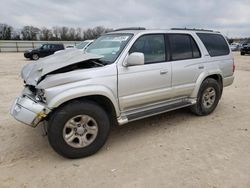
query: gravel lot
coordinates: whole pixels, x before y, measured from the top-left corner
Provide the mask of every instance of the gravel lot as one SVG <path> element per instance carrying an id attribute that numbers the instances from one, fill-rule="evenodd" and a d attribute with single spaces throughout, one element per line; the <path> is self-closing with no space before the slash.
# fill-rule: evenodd
<path id="1" fill-rule="evenodd" d="M 222 99 L 214 113 L 206 117 L 196 117 L 184 109 L 156 116 L 118 127 L 113 130 L 107 143 L 98 153 L 90 157 L 78 160 L 69 160 L 61 157 L 54 152 L 49 145 L 46 137 L 42 136 L 40 128 L 33 129 L 14 120 L 8 113 L 12 102 L 22 89 L 23 85 L 19 75 L 22 66 L 31 62 L 24 59 L 22 53 L 0 53 L 0 94 L 1 98 L 0 109 L 0 188 L 11 187 L 77 187 L 105 187 L 109 188 L 118 187 L 202 187 L 236 187 L 250 187 L 250 62 L 250 56 L 241 56 L 235 52 L 236 72 L 236 78 L 233 85 L 225 89 Z"/>

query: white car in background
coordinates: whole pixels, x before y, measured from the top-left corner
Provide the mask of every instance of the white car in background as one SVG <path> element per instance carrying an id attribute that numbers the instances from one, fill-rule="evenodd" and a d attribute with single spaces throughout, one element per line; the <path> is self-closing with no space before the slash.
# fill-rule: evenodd
<path id="1" fill-rule="evenodd" d="M 233 43 L 229 45 L 231 46 L 230 47 L 231 51 L 236 51 L 240 50 L 241 44 L 239 43 Z"/>
<path id="2" fill-rule="evenodd" d="M 69 46 L 64 49 L 66 50 L 60 50 L 55 52 L 55 54 L 60 53 L 64 51 L 68 51 L 75 50 L 77 49 L 81 51 L 85 51 L 88 46 L 93 43 L 94 40 L 87 40 L 83 41 L 79 43 L 74 46 Z"/>
<path id="3" fill-rule="evenodd" d="M 81 42 L 77 44 L 76 44 L 75 48 L 83 51 L 91 44 L 92 44 L 94 40 L 86 40 L 82 42 Z"/>

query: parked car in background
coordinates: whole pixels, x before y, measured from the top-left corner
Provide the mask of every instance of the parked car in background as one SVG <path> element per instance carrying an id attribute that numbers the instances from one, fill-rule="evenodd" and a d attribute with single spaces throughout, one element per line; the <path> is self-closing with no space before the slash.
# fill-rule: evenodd
<path id="1" fill-rule="evenodd" d="M 24 57 L 27 58 L 31 59 L 32 60 L 37 60 L 41 57 L 44 57 L 54 54 L 56 51 L 63 50 L 65 49 L 63 44 L 45 44 L 41 45 L 41 47 L 35 49 L 29 50 L 24 52 Z"/>
<path id="2" fill-rule="evenodd" d="M 250 44 L 247 44 L 243 45 L 240 51 L 241 55 L 250 54 Z"/>
<path id="3" fill-rule="evenodd" d="M 241 43 L 232 43 L 231 45 L 230 43 L 230 48 L 232 51 L 236 51 L 240 50 L 241 45 L 239 44 Z"/>
<path id="4" fill-rule="evenodd" d="M 88 46 L 93 43 L 94 40 L 86 40 L 84 41 L 79 43 L 74 46 L 68 46 L 64 49 L 66 50 L 61 50 L 54 53 L 60 53 L 66 51 L 64 52 L 68 51 L 66 52 L 70 51 L 75 50 L 85 51 Z"/>
<path id="5" fill-rule="evenodd" d="M 78 49 L 82 50 L 83 51 L 91 44 L 92 44 L 94 40 L 86 40 L 82 42 L 81 42 L 77 44 L 76 44 L 75 48 Z"/>

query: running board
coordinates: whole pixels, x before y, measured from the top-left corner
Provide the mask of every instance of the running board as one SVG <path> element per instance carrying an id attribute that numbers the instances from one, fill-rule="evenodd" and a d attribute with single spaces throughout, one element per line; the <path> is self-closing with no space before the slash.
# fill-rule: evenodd
<path id="1" fill-rule="evenodd" d="M 138 110 L 133 110 L 125 112 L 123 114 L 118 120 L 119 125 L 125 124 L 125 123 L 141 119 L 159 114 L 174 110 L 190 106 L 196 103 L 196 100 L 192 99 L 184 99 L 180 100 L 172 101 L 171 102 L 159 105 L 157 105 L 157 107 L 146 108 Z"/>

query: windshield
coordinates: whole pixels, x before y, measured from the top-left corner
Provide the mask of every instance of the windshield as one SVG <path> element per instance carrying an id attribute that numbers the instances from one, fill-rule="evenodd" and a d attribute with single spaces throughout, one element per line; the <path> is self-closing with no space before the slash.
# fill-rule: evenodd
<path id="1" fill-rule="evenodd" d="M 76 45 L 77 50 L 78 49 L 83 49 L 87 46 L 89 42 L 82 42 Z"/>
<path id="2" fill-rule="evenodd" d="M 120 54 L 132 36 L 132 34 L 108 34 L 100 37 L 96 40 L 87 48 L 86 52 L 96 54 L 104 56 L 100 60 L 105 62 L 109 64 L 113 63 L 117 58 Z"/>

